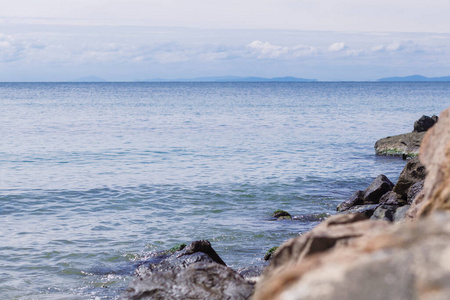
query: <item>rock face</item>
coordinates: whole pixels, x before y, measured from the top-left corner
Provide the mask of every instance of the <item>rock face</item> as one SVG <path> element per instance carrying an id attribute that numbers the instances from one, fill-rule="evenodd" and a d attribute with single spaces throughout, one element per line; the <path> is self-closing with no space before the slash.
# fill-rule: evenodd
<path id="1" fill-rule="evenodd" d="M 352 240 L 344 247 L 337 247 L 316 255 L 312 255 L 282 266 L 278 266 L 278 272 L 266 272 L 257 285 L 253 299 L 257 300 L 270 299 L 309 300 L 384 299 L 406 300 L 413 299 L 450 299 L 450 213 L 440 213 L 414 223 L 403 223 L 383 228 L 368 229 L 366 235 Z"/>
<path id="2" fill-rule="evenodd" d="M 427 169 L 427 177 L 424 183 L 423 191 L 425 200 L 418 214 L 422 216 L 428 215 L 437 210 L 450 210 L 450 107 L 442 112 L 436 125 L 431 128 L 424 139 L 423 144 L 420 150 L 420 159 Z"/>
<path id="3" fill-rule="evenodd" d="M 123 297 L 126 299 L 248 299 L 251 295 L 253 291 L 253 282 L 247 280 L 232 269 L 228 268 L 206 239 L 201 241 L 195 241 L 185 248 L 170 255 L 165 254 L 161 256 L 154 257 L 143 263 L 135 272 L 136 278 L 132 281 Z"/>

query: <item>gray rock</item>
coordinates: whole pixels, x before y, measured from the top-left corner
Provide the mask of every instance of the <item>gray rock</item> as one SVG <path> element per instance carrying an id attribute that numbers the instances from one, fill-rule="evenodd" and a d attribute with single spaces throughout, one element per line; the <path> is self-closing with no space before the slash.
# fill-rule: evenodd
<path id="1" fill-rule="evenodd" d="M 403 200 L 400 195 L 392 191 L 391 191 L 389 192 L 388 192 L 381 197 L 379 203 L 382 204 L 391 205 L 395 205 L 400 206 L 406 204 L 406 201 Z"/>
<path id="2" fill-rule="evenodd" d="M 379 203 L 380 198 L 385 194 L 393 189 L 394 185 L 385 175 L 379 175 L 370 185 L 364 192 L 363 199 L 363 203 L 366 204 L 374 204 Z"/>
<path id="3" fill-rule="evenodd" d="M 124 296 L 127 299 L 195 299 L 209 299 L 213 300 L 232 299 L 238 300 L 245 299 L 249 299 L 253 292 L 254 287 L 253 284 L 230 268 L 216 263 L 197 263 L 180 270 L 171 270 L 158 273 L 157 276 L 153 275 L 140 276 L 131 283 Z"/>
<path id="4" fill-rule="evenodd" d="M 182 250 L 176 251 L 172 254 L 166 254 L 172 252 L 164 251 L 163 255 L 153 257 L 142 263 L 136 271 L 134 280 L 130 283 L 129 287 L 123 297 L 127 299 L 248 299 L 252 293 L 253 289 L 253 283 L 247 280 L 232 269 L 228 268 L 211 246 L 210 241 L 202 240 L 193 242 Z"/>
<path id="5" fill-rule="evenodd" d="M 404 206 L 397 208 L 397 210 L 395 212 L 393 222 L 400 222 L 404 220 L 407 212 L 410 207 L 410 205 L 404 205 Z"/>
<path id="6" fill-rule="evenodd" d="M 424 184 L 424 180 L 422 180 L 412 185 L 409 189 L 407 195 L 407 204 L 411 205 L 418 194 L 422 191 Z"/>
<path id="7" fill-rule="evenodd" d="M 430 117 L 428 116 L 423 115 L 419 120 L 415 121 L 414 126 L 414 131 L 417 132 L 424 132 L 431 128 L 436 122 L 437 120 L 437 116 Z"/>
<path id="8" fill-rule="evenodd" d="M 341 203 L 337 206 L 337 211 L 341 212 L 342 211 L 348 210 L 350 208 L 357 205 L 361 205 L 363 204 L 363 200 L 364 192 L 362 191 L 355 191 L 349 199 Z"/>
<path id="9" fill-rule="evenodd" d="M 394 221 L 394 216 L 396 211 L 398 207 L 397 205 L 388 205 L 384 204 L 386 205 L 380 205 L 374 212 L 370 219 L 377 219 L 384 220 L 392 222 Z"/>
<path id="10" fill-rule="evenodd" d="M 261 265 L 257 266 L 249 266 L 242 268 L 238 269 L 237 272 L 240 275 L 245 278 L 252 278 L 259 277 L 263 272 L 266 266 L 267 265 Z"/>
<path id="11" fill-rule="evenodd" d="M 367 205 L 358 205 L 344 211 L 342 212 L 345 213 L 356 213 L 363 214 L 365 217 L 370 218 L 373 214 L 376 209 L 377 209 L 378 205 L 379 204 L 371 204 Z"/>
<path id="12" fill-rule="evenodd" d="M 376 155 L 387 156 L 405 156 L 410 157 L 418 155 L 420 146 L 423 138 L 426 132 L 410 132 L 412 133 L 400 134 L 402 135 L 391 136 L 378 140 L 375 144 L 375 149 Z"/>
<path id="13" fill-rule="evenodd" d="M 393 191 L 400 195 L 406 201 L 409 188 L 414 184 L 425 179 L 426 173 L 425 167 L 420 161 L 418 157 L 416 157 L 408 161 L 401 173 L 397 182 L 393 189 Z"/>

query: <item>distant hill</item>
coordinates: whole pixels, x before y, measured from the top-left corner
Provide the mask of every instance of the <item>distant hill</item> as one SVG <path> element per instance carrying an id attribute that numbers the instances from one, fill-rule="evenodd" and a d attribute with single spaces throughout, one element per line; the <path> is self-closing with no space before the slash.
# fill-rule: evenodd
<path id="1" fill-rule="evenodd" d="M 378 81 L 385 82 L 441 82 L 450 81 L 450 76 L 440 77 L 427 77 L 419 75 L 411 75 L 413 76 L 397 77 L 391 77 L 379 79 Z"/>
<path id="2" fill-rule="evenodd" d="M 292 77 L 288 76 L 289 77 L 277 77 L 273 78 L 255 77 L 226 76 L 218 76 L 216 77 L 202 77 L 187 79 L 176 79 L 170 80 L 158 78 L 156 79 L 149 79 L 143 81 L 150 82 L 166 82 L 170 81 L 177 82 L 316 82 L 316 79 L 308 79 Z"/>
<path id="3" fill-rule="evenodd" d="M 100 77 L 96 76 L 84 76 L 86 77 L 81 77 L 74 80 L 72 81 L 75 82 L 106 82 L 108 81 Z"/>

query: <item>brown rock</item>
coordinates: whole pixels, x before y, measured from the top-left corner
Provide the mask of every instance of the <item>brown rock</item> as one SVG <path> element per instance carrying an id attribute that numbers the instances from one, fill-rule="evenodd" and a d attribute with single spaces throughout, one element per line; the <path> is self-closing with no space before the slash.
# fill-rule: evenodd
<path id="1" fill-rule="evenodd" d="M 309 256 L 284 268 L 284 272 L 265 273 L 257 285 L 253 300 L 274 299 L 324 300 L 365 299 L 369 300 L 382 299 L 408 300 L 413 299 L 450 299 L 450 213 L 442 213 L 433 215 L 417 222 L 400 223 L 395 226 L 386 227 L 383 231 L 370 230 L 370 234 L 357 239 L 351 240 L 347 247 L 336 247 L 326 252 Z"/>
<path id="2" fill-rule="evenodd" d="M 414 157 L 413 159 L 409 160 L 402 171 L 396 184 L 393 189 L 393 191 L 400 195 L 405 201 L 407 198 L 407 194 L 410 187 L 414 184 L 425 179 L 426 172 L 425 167 L 420 161 L 418 157 Z"/>
<path id="3" fill-rule="evenodd" d="M 394 156 L 402 156 L 404 155 L 409 156 L 413 156 L 418 155 L 420 146 L 423 138 L 426 132 L 413 132 L 409 133 L 388 137 L 378 140 L 375 144 L 375 151 L 377 155 Z"/>
<path id="4" fill-rule="evenodd" d="M 442 112 L 437 123 L 429 130 L 424 138 L 420 152 L 420 159 L 427 169 L 427 176 L 423 187 L 424 196 L 426 200 L 419 212 L 419 216 L 423 216 L 428 215 L 437 210 L 450 210 L 450 107 Z"/>

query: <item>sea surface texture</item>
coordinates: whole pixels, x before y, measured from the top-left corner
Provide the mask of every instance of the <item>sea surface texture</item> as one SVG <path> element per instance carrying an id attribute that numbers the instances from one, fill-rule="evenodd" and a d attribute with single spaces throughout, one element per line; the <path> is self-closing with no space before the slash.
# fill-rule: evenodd
<path id="1" fill-rule="evenodd" d="M 315 226 L 324 214 L 333 214 L 338 203 L 347 199 L 356 190 L 366 188 L 377 175 L 385 173 L 394 183 L 405 163 L 402 159 L 375 156 L 373 146 L 377 139 L 412 131 L 414 121 L 424 115 L 438 114 L 450 104 L 450 83 L 316 83 L 0 83 L 0 299 L 114 299 L 126 288 L 136 265 L 154 252 L 199 239 L 207 239 L 227 264 L 234 268 L 262 264 L 265 251 Z M 299 220 L 274 221 L 270 214 L 277 209 L 287 210 Z"/>

